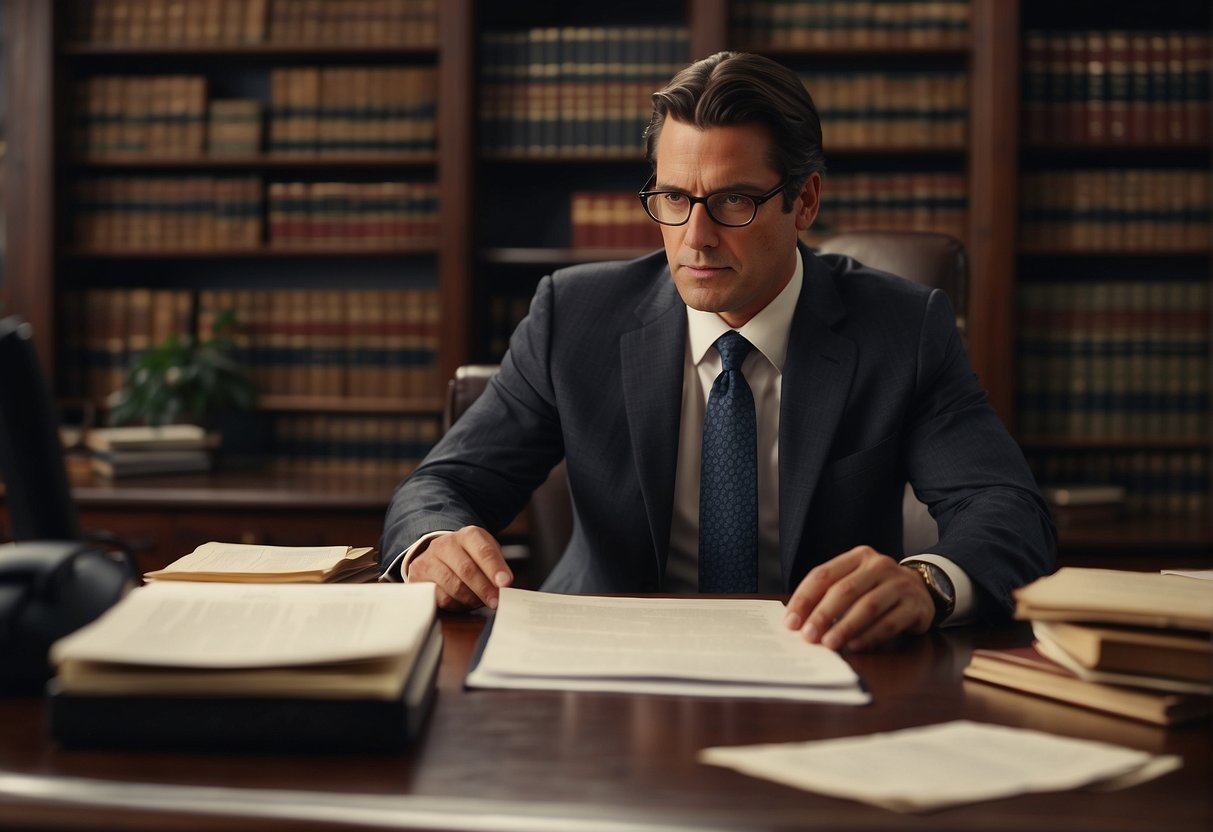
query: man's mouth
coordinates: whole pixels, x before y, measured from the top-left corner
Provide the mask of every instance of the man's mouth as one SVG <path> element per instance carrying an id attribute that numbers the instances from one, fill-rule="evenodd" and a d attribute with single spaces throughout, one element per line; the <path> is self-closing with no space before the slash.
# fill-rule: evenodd
<path id="1" fill-rule="evenodd" d="M 692 276 L 699 277 L 711 277 L 726 269 L 722 266 L 688 264 L 684 264 L 683 269 Z"/>

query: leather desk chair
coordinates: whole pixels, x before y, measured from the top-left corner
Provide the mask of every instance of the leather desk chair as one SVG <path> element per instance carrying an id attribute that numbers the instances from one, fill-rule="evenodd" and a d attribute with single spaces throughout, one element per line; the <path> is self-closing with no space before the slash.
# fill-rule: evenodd
<path id="1" fill-rule="evenodd" d="M 872 268 L 883 270 L 931 287 L 943 289 L 956 309 L 958 327 L 964 337 L 969 273 L 967 256 L 961 242 L 945 234 L 909 231 L 862 231 L 835 235 L 821 242 L 819 252 L 847 255 Z M 534 493 L 530 507 L 530 552 L 527 573 L 534 585 L 538 586 L 558 560 L 572 533 L 572 516 L 564 462 L 554 468 L 549 477 Z M 449 384 L 443 423 L 444 432 L 484 390 L 490 377 L 497 372 L 497 365 L 466 365 L 459 368 Z M 937 526 L 924 505 L 917 500 L 908 484 L 903 502 L 905 552 L 910 553 L 926 551 L 938 540 Z"/>

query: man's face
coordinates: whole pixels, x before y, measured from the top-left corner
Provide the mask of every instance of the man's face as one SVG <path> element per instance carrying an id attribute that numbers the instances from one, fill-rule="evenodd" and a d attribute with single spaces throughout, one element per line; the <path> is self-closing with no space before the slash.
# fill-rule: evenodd
<path id="1" fill-rule="evenodd" d="M 818 173 L 811 174 L 789 212 L 785 212 L 782 193 L 759 205 L 754 221 L 745 227 L 725 227 L 709 218 L 703 203 L 694 205 L 687 223 L 680 226 L 660 226 L 673 279 L 684 302 L 694 309 L 715 312 L 732 328 L 740 327 L 772 301 L 789 282 L 795 268 L 795 250 L 799 232 L 808 228 L 817 215 L 821 181 Z M 780 184 L 781 176 L 767 160 L 770 138 L 766 125 L 754 124 L 700 129 L 674 119 L 666 119 L 656 145 L 656 179 L 651 190 L 677 190 L 696 197 L 722 191 L 753 195 L 765 194 Z"/>

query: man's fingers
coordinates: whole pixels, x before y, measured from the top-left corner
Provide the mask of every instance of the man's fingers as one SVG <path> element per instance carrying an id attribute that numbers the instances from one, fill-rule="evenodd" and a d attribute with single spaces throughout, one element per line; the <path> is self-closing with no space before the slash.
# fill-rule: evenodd
<path id="1" fill-rule="evenodd" d="M 424 580 L 434 582 L 442 593 L 438 598 L 439 606 L 445 609 L 472 609 L 480 606 L 497 607 L 500 587 L 511 585 L 513 577 L 497 542 L 486 530 L 476 527 L 466 527 L 457 532 L 435 538 L 425 550 L 410 564 L 409 581 Z"/>
<path id="2" fill-rule="evenodd" d="M 480 570 L 496 588 L 512 585 L 513 575 L 506 561 L 499 544 L 484 528 L 469 526 L 456 533 L 456 537 L 460 539 L 464 548 L 476 562 Z"/>

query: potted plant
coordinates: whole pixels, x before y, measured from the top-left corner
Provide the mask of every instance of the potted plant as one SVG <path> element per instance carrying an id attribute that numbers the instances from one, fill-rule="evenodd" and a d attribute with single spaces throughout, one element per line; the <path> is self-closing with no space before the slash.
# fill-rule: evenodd
<path id="1" fill-rule="evenodd" d="M 193 423 L 208 429 L 214 428 L 220 413 L 229 410 L 249 410 L 256 404 L 256 391 L 237 358 L 237 348 L 231 334 L 235 324 L 235 314 L 229 310 L 221 313 L 215 319 L 212 336 L 207 340 L 189 336 L 182 338 L 175 335 L 141 353 L 133 363 L 120 390 L 114 394 L 109 420 L 114 425 L 137 423 L 155 426 L 177 423 Z"/>

